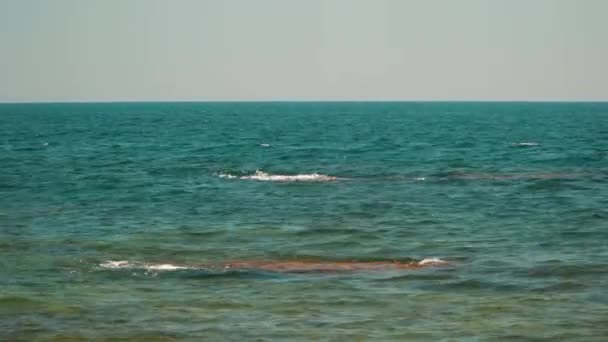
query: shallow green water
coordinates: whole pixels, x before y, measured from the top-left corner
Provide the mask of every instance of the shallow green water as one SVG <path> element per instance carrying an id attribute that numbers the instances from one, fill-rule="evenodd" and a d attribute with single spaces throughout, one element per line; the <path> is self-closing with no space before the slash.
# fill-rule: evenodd
<path id="1" fill-rule="evenodd" d="M 530 103 L 136 103 L 128 104 L 0 104 L 0 339 L 19 340 L 119 339 L 164 340 L 340 339 L 389 340 L 491 339 L 604 340 L 608 332 L 608 104 Z M 421 269 L 349 272 L 275 272 L 258 269 L 223 269 L 221 265 L 232 260 L 416 261 L 437 257 L 451 264 Z"/>

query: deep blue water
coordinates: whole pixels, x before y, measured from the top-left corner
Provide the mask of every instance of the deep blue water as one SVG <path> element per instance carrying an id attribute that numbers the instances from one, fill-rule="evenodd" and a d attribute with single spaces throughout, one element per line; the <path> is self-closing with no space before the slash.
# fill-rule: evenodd
<path id="1" fill-rule="evenodd" d="M 320 339 L 425 340 L 478 338 L 485 339 L 605 340 L 608 330 L 608 103 L 120 103 L 112 104 L 0 104 L 0 340 L 67 339 L 183 340 Z M 449 263 L 421 269 L 342 272 L 277 272 L 261 269 L 225 269 L 220 266 L 232 260 L 343 262 L 392 261 L 413 262 L 436 257 Z"/>

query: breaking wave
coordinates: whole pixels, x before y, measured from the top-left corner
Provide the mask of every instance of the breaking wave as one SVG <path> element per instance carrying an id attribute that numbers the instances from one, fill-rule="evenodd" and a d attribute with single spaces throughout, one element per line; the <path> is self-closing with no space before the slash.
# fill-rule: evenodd
<path id="1" fill-rule="evenodd" d="M 287 175 L 283 174 L 272 174 L 258 170 L 252 174 L 238 174 L 222 173 L 218 174 L 219 178 L 272 182 L 281 182 L 285 183 L 294 182 L 306 182 L 313 183 L 318 182 L 349 181 L 392 181 L 425 182 L 466 181 L 482 181 L 487 180 L 506 181 L 547 180 L 558 179 L 572 179 L 584 177 L 601 177 L 602 175 L 597 173 L 581 172 L 527 172 L 505 173 L 475 172 L 456 172 L 438 173 L 426 176 L 389 176 L 367 177 L 357 177 L 351 178 L 334 176 L 316 173 Z"/>
<path id="2" fill-rule="evenodd" d="M 338 177 L 321 174 L 318 173 L 290 175 L 272 174 L 257 170 L 253 175 L 247 175 L 239 176 L 228 174 L 221 174 L 218 176 L 222 178 L 233 179 L 237 178 L 244 180 L 268 181 L 283 182 L 313 182 L 334 181 L 339 179 Z"/>
<path id="3" fill-rule="evenodd" d="M 163 264 L 155 264 L 141 263 L 125 261 L 116 261 L 108 260 L 99 264 L 99 267 L 106 269 L 143 269 L 149 271 L 170 271 L 192 269 L 201 269 L 200 267 L 196 267 L 177 265 L 165 263 Z"/>
<path id="4" fill-rule="evenodd" d="M 371 261 L 367 262 L 357 261 L 320 261 L 306 260 L 274 261 L 246 260 L 223 263 L 190 265 L 179 265 L 168 263 L 154 263 L 132 262 L 124 260 L 117 261 L 111 260 L 107 260 L 97 265 L 103 269 L 111 269 L 115 270 L 124 269 L 137 269 L 152 272 L 190 270 L 203 270 L 212 271 L 257 269 L 266 271 L 285 272 L 316 271 L 352 271 L 393 269 L 403 269 L 444 265 L 450 263 L 439 258 L 426 258 L 419 261 L 404 262 L 394 261 Z"/>
<path id="5" fill-rule="evenodd" d="M 418 265 L 434 265 L 447 264 L 448 262 L 442 259 L 438 258 L 426 258 L 418 262 Z"/>

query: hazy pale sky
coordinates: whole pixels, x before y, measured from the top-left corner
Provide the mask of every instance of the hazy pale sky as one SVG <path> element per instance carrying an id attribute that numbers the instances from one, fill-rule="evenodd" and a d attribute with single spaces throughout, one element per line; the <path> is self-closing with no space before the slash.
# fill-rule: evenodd
<path id="1" fill-rule="evenodd" d="M 241 100 L 608 100 L 608 0 L 172 0 L 0 0 L 0 101 Z"/>

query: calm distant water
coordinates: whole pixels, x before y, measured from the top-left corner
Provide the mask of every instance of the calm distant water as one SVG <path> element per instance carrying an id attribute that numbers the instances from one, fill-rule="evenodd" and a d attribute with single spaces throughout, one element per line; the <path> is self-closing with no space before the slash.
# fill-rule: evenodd
<path id="1" fill-rule="evenodd" d="M 387 340 L 490 339 L 605 340 L 608 335 L 608 104 L 504 103 L 136 103 L 128 104 L 0 104 L 0 340 L 90 339 L 161 340 L 252 340 L 258 338 L 284 340 L 339 339 Z M 232 260 L 415 261 L 436 257 L 450 264 L 416 270 L 282 273 L 262 270 L 212 267 Z"/>

